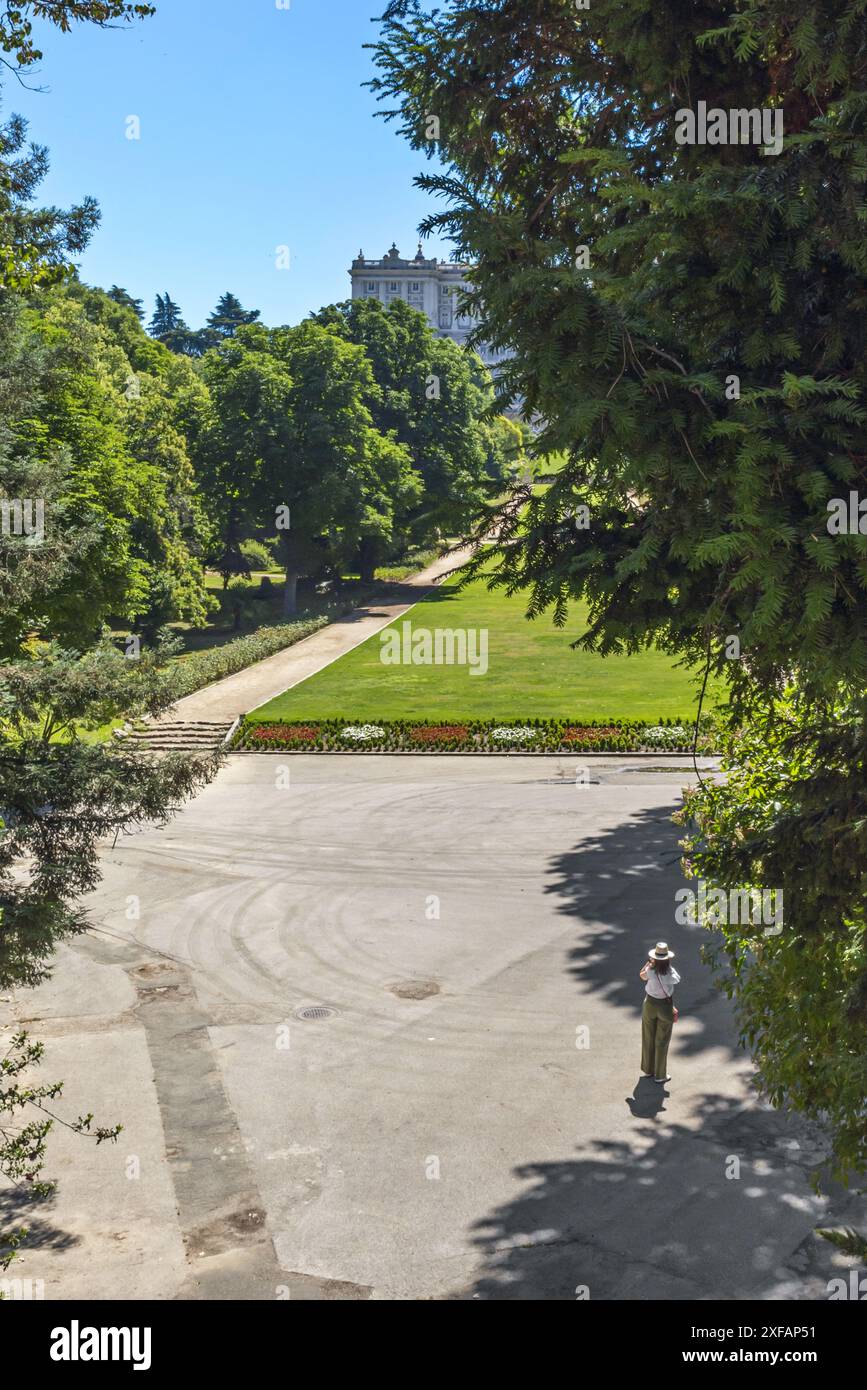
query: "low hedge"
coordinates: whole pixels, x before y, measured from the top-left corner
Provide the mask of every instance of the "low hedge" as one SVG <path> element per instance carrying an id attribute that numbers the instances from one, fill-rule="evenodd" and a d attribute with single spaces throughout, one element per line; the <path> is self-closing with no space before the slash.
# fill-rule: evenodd
<path id="1" fill-rule="evenodd" d="M 330 620 L 326 615 L 260 628 L 255 632 L 238 638 L 218 647 L 192 653 L 177 661 L 172 675 L 180 698 L 233 674 L 290 646 L 328 625 Z"/>
<path id="2" fill-rule="evenodd" d="M 384 720 L 376 723 L 347 719 L 280 721 L 246 716 L 232 741 L 235 749 L 288 751 L 467 752 L 581 752 L 690 751 L 694 739 L 694 724 L 686 720 L 662 719 L 657 722 L 609 719 L 589 721 L 540 719 L 467 721 Z M 701 753 L 712 752 L 715 745 L 714 721 L 704 718 L 697 746 Z"/>

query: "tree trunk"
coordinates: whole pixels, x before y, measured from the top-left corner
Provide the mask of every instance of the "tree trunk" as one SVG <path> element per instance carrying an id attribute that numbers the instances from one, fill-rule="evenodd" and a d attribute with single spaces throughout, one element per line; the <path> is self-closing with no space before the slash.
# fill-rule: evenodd
<path id="1" fill-rule="evenodd" d="M 363 538 L 359 545 L 358 560 L 360 579 L 363 583 L 373 583 L 375 576 L 378 547 L 376 541 L 371 538 Z"/>
<path id="2" fill-rule="evenodd" d="M 283 606 L 283 612 L 284 616 L 289 616 L 294 615 L 297 611 L 297 584 L 299 576 L 297 572 L 286 570 L 285 580 Z"/>

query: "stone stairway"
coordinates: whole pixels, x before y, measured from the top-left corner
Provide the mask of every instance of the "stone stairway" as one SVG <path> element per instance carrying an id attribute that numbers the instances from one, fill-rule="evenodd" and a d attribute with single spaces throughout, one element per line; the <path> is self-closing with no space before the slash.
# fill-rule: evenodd
<path id="1" fill-rule="evenodd" d="M 116 732 L 116 737 L 136 749 L 162 753 L 180 752 L 210 754 L 220 747 L 231 726 L 227 720 L 180 720 L 158 722 L 138 728 L 130 728 Z"/>

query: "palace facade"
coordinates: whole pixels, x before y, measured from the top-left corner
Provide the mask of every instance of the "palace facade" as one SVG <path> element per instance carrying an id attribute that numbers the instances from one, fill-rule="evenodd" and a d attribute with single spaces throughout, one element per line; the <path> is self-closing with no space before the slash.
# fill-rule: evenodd
<path id="1" fill-rule="evenodd" d="M 400 298 L 425 314 L 430 324 L 439 337 L 450 338 L 461 346 L 478 323 L 478 319 L 465 313 L 461 304 L 461 292 L 470 290 L 466 278 L 469 266 L 439 261 L 435 258 L 425 258 L 420 243 L 415 259 L 403 259 L 394 243 L 381 259 L 367 259 L 361 250 L 351 267 L 352 298 L 376 298 L 386 305 Z M 502 350 L 494 350 L 486 344 L 479 344 L 475 349 L 489 368 L 495 369 L 508 354 Z"/>

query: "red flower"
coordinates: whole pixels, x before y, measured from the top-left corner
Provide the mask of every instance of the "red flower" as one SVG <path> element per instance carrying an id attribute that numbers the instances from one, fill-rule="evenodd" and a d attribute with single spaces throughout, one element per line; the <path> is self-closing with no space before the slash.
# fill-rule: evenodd
<path id="1" fill-rule="evenodd" d="M 564 730 L 562 737 L 562 742 L 582 742 L 591 743 L 606 740 L 620 735 L 621 731 L 617 726 L 571 726 Z"/>
<path id="2" fill-rule="evenodd" d="M 422 742 L 433 742 L 466 738 L 468 734 L 468 726 L 456 725 L 442 725 L 440 726 L 420 726 L 410 731 L 410 736 L 413 741 Z"/>
<path id="3" fill-rule="evenodd" d="M 252 738 L 260 742 L 276 741 L 283 742 L 289 741 L 308 742 L 314 742 L 319 736 L 319 727 L 313 726 L 263 725 L 252 730 Z"/>

